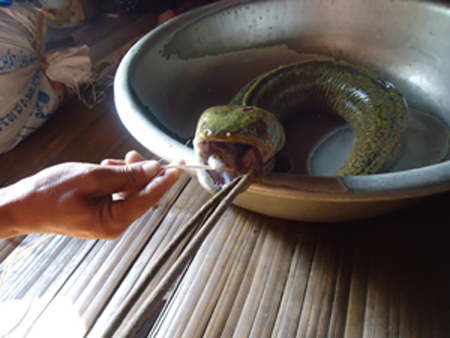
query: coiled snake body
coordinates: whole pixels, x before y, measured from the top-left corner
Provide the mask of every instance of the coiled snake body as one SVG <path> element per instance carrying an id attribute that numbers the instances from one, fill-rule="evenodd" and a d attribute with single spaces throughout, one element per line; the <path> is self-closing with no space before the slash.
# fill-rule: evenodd
<path id="1" fill-rule="evenodd" d="M 198 176 L 200 182 L 207 190 L 214 191 L 230 181 L 235 176 L 252 170 L 257 174 L 270 170 L 270 159 L 284 146 L 285 138 L 281 121 L 293 114 L 298 114 L 310 111 L 328 112 L 339 115 L 347 121 L 354 131 L 354 143 L 347 159 L 334 174 L 338 176 L 373 174 L 386 167 L 395 157 L 401 145 L 401 140 L 407 125 L 408 111 L 404 98 L 392 85 L 367 70 L 347 63 L 328 60 L 305 61 L 276 68 L 254 79 L 238 92 L 228 106 L 209 107 L 199 119 L 193 144 L 197 163 L 208 164 L 217 170 L 202 171 Z"/>

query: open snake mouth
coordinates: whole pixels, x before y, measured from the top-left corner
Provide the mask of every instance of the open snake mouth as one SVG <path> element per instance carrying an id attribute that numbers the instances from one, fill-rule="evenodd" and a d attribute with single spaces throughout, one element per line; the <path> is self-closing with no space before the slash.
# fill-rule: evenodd
<path id="1" fill-rule="evenodd" d="M 238 176 L 253 171 L 256 173 L 260 172 L 263 166 L 262 158 L 259 151 L 256 147 L 247 144 L 226 142 L 222 141 L 204 141 L 199 145 L 200 155 L 204 164 L 210 166 L 213 170 L 208 170 L 208 174 L 216 186 L 223 186 L 229 183 Z"/>

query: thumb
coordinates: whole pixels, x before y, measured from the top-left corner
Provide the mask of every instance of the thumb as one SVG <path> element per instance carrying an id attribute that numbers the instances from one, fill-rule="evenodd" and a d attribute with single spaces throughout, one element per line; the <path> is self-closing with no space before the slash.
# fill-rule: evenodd
<path id="1" fill-rule="evenodd" d="M 157 176 L 162 171 L 160 164 L 156 161 L 145 161 L 128 165 L 112 165 L 100 167 L 101 174 L 100 185 L 95 191 L 98 196 L 104 195 L 127 191 L 137 191 L 143 188 Z"/>

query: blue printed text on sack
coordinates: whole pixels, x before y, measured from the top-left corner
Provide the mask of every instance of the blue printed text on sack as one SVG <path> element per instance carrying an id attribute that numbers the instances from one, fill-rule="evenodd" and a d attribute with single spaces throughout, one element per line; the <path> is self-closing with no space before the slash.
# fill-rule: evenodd
<path id="1" fill-rule="evenodd" d="M 0 132 L 3 128 L 7 127 L 17 119 L 21 115 L 25 108 L 27 108 L 30 102 L 34 96 L 36 92 L 36 88 L 38 87 L 39 83 L 40 74 L 40 70 L 37 70 L 29 83 L 29 85 L 25 94 L 20 100 L 18 100 L 14 107 L 6 114 L 0 117 Z"/>
<path id="2" fill-rule="evenodd" d="M 37 60 L 36 54 L 32 53 L 25 53 L 24 51 L 20 50 L 19 54 L 13 53 L 9 50 L 4 54 L 0 54 L 0 71 L 6 71 L 13 70 L 28 66 Z"/>

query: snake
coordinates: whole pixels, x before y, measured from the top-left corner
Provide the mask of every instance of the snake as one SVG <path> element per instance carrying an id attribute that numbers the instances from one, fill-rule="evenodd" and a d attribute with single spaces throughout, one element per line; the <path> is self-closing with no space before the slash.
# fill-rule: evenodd
<path id="1" fill-rule="evenodd" d="M 206 109 L 199 117 L 193 141 L 195 163 L 209 166 L 211 170 L 202 170 L 197 174 L 200 184 L 208 190 L 213 192 L 232 181 L 235 177 L 251 171 L 255 177 L 265 174 L 273 168 L 273 158 L 283 147 L 286 141 L 282 122 L 296 114 L 319 112 L 335 114 L 346 120 L 354 132 L 354 141 L 348 157 L 333 174 L 334 176 L 371 175 L 386 169 L 394 160 L 400 151 L 408 121 L 408 108 L 405 98 L 393 85 L 373 72 L 345 61 L 327 60 L 307 60 L 277 67 L 253 79 L 235 94 L 228 105 L 216 106 Z"/>

